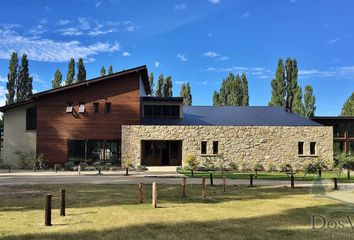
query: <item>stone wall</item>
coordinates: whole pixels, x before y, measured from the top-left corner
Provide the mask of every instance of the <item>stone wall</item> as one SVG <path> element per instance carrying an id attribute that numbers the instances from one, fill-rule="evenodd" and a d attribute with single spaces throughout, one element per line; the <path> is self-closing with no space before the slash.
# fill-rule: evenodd
<path id="1" fill-rule="evenodd" d="M 187 155 L 192 154 L 196 155 L 202 162 L 211 161 L 217 161 L 218 157 L 212 154 L 213 141 L 218 141 L 219 151 L 227 161 L 235 163 L 240 168 L 250 168 L 256 164 L 260 164 L 266 168 L 272 165 L 278 167 L 283 164 L 290 164 L 297 168 L 301 168 L 311 162 L 323 161 L 330 165 L 333 157 L 333 132 L 332 127 L 316 126 L 296 126 L 292 127 L 284 126 L 168 126 L 124 125 L 122 128 L 122 159 L 123 163 L 129 157 L 135 166 L 141 165 L 141 140 L 182 140 L 182 163 Z M 207 141 L 207 155 L 201 155 L 201 141 Z M 304 155 L 298 155 L 298 142 L 304 142 Z M 310 155 L 310 142 L 316 142 L 316 155 Z"/>

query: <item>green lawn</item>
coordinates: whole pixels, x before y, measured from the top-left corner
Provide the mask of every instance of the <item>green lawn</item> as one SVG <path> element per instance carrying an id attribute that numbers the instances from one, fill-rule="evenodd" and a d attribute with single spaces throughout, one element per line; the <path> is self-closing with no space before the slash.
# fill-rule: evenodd
<path id="1" fill-rule="evenodd" d="M 158 209 L 151 208 L 151 185 L 146 185 L 146 204 L 137 204 L 137 185 L 27 185 L 25 186 L 14 186 L 0 187 L 0 239 L 34 239 L 38 240 L 51 239 L 154 239 L 224 239 L 352 239 L 353 230 L 345 223 L 345 229 L 327 230 L 329 229 L 315 230 L 311 229 L 311 215 L 322 215 L 329 219 L 346 220 L 346 215 L 350 214 L 354 219 L 353 210 L 348 210 L 347 206 L 325 197 L 315 197 L 308 188 L 299 188 L 293 189 L 288 188 L 256 187 L 252 188 L 237 186 L 227 187 L 227 191 L 223 192 L 221 186 L 207 187 L 207 200 L 202 200 L 201 195 L 201 188 L 197 185 L 187 186 L 187 197 L 181 197 L 181 185 L 158 185 Z M 44 195 L 48 193 L 53 193 L 53 227 L 44 227 Z M 60 188 L 65 188 L 67 193 L 67 217 L 59 217 L 59 192 Z"/>
<path id="2" fill-rule="evenodd" d="M 290 176 L 283 172 L 265 172 L 259 171 L 256 179 L 271 180 L 290 180 Z M 343 171 L 339 176 L 334 172 L 326 171 L 322 172 L 322 179 L 333 179 L 335 176 L 338 180 L 338 182 L 354 182 L 354 172 L 351 173 L 352 175 L 350 179 L 347 178 L 347 172 Z M 255 175 L 255 172 L 239 172 L 225 171 L 224 176 L 229 179 L 249 179 L 251 174 Z M 194 177 L 198 178 L 205 177 L 209 178 L 209 174 L 213 174 L 213 178 L 221 178 L 221 171 L 194 171 Z M 306 174 L 306 175 L 302 172 L 297 172 L 294 176 L 296 181 L 313 181 L 319 174 Z M 191 178 L 191 171 L 187 171 L 183 170 L 178 172 Z"/>

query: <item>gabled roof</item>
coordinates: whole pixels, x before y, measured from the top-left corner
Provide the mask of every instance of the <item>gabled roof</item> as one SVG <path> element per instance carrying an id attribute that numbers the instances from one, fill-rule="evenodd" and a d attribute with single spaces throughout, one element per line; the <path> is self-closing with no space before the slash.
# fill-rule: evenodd
<path id="1" fill-rule="evenodd" d="M 180 119 L 176 118 L 142 118 L 142 125 L 195 125 L 218 126 L 322 126 L 321 124 L 291 112 L 287 112 L 281 107 L 255 106 L 248 107 L 232 106 L 183 106 L 183 114 L 184 118 Z"/>
<path id="2" fill-rule="evenodd" d="M 139 72 L 141 75 L 145 90 L 146 94 L 150 94 L 151 92 L 146 65 L 142 65 L 144 66 L 141 66 L 122 71 L 118 72 L 108 75 L 91 79 L 86 81 L 65 86 L 37 93 L 32 95 L 30 99 L 23 101 L 7 105 L 0 107 L 0 111 L 4 111 L 8 109 L 14 108 L 31 103 L 36 101 L 36 98 L 43 96 L 48 95 L 59 92 L 78 87 L 83 86 L 87 86 L 93 83 L 94 83 L 121 76 L 129 74 L 135 72 Z"/>

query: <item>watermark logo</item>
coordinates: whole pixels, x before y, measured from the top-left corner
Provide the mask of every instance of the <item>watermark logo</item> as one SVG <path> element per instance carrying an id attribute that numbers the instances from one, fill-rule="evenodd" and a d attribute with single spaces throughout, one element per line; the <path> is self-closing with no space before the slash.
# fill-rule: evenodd
<path id="1" fill-rule="evenodd" d="M 351 216 L 347 215 L 344 219 L 326 218 L 328 217 L 321 215 L 311 215 L 312 229 L 317 229 L 322 230 L 324 229 L 335 230 L 347 228 L 351 228 L 354 231 L 353 221 Z"/>

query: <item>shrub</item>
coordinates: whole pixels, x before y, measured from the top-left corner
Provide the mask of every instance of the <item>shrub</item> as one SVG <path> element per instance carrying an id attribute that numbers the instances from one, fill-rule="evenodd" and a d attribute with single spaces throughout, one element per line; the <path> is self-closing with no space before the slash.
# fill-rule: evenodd
<path id="1" fill-rule="evenodd" d="M 144 171 L 148 170 L 146 166 L 142 165 L 139 166 L 135 169 L 139 171 Z"/>
<path id="2" fill-rule="evenodd" d="M 88 167 L 87 163 L 83 162 L 80 162 L 79 165 L 81 169 L 81 171 L 87 170 L 85 169 Z"/>
<path id="3" fill-rule="evenodd" d="M 239 170 L 239 167 L 237 163 L 232 161 L 232 163 L 231 161 L 229 165 L 231 169 L 236 171 Z"/>
<path id="4" fill-rule="evenodd" d="M 184 165 L 187 166 L 185 167 L 191 171 L 192 177 L 194 176 L 194 170 L 195 170 L 199 167 L 200 163 L 200 162 L 195 155 L 187 155 L 184 161 Z"/>
<path id="5" fill-rule="evenodd" d="M 68 171 L 72 171 L 75 165 L 74 162 L 67 162 L 66 164 L 65 162 L 64 169 Z"/>
<path id="6" fill-rule="evenodd" d="M 21 168 L 26 169 L 35 169 L 33 170 L 39 169 L 43 169 L 47 167 L 45 158 L 43 153 L 38 154 L 37 158 L 33 152 L 28 152 L 16 151 L 15 154 L 19 157 Z"/>

